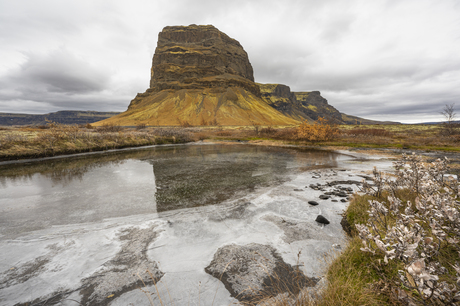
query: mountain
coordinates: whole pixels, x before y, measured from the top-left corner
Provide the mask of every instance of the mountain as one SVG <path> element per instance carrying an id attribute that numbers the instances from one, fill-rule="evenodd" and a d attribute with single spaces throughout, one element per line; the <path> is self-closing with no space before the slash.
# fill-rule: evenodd
<path id="1" fill-rule="evenodd" d="M 84 111 L 60 111 L 51 113 L 36 115 L 32 114 L 16 113 L 0 113 L 0 125 L 6 126 L 17 125 L 45 125 L 48 121 L 66 124 L 81 124 L 92 123 L 106 119 L 118 114 L 120 112 L 106 112 Z"/>
<path id="2" fill-rule="evenodd" d="M 202 125 L 208 123 L 224 125 L 249 125 L 253 124 L 272 125 L 284 125 L 297 124 L 298 120 L 286 116 L 271 106 L 262 98 L 259 86 L 254 82 L 253 69 L 249 61 L 248 56 L 239 42 L 231 38 L 211 25 L 201 26 L 192 25 L 166 27 L 159 33 L 157 46 L 152 60 L 150 88 L 143 93 L 138 94 L 131 102 L 127 111 L 97 124 L 111 123 L 122 125 L 134 125 L 142 123 L 149 125 L 179 125 L 185 122 L 194 125 Z"/>
<path id="3" fill-rule="evenodd" d="M 288 86 L 280 84 L 262 84 L 254 82 L 253 69 L 247 54 L 239 42 L 223 33 L 211 25 L 202 26 L 192 25 L 166 27 L 159 33 L 157 46 L 152 61 L 150 87 L 143 93 L 139 93 L 130 103 L 127 111 L 96 124 L 136 125 L 140 124 L 155 125 L 205 125 L 209 124 L 232 125 L 293 125 L 306 120 L 312 122 L 321 117 L 338 124 L 361 124 L 365 122 L 374 123 L 378 122 L 340 113 L 323 98 L 319 91 L 301 92 L 292 92 Z"/>

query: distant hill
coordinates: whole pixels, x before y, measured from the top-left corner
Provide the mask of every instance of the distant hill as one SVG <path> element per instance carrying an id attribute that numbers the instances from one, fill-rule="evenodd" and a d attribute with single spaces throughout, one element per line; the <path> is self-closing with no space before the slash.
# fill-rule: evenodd
<path id="1" fill-rule="evenodd" d="M 436 122 L 427 122 L 419 123 L 417 124 L 431 125 L 435 125 L 447 123 L 446 121 L 440 121 Z M 456 120 L 458 121 L 452 121 L 451 124 L 460 124 L 460 120 Z"/>
<path id="2" fill-rule="evenodd" d="M 118 112 L 107 112 L 85 111 L 60 111 L 51 113 L 38 115 L 34 114 L 12 113 L 0 113 L 0 125 L 6 126 L 17 125 L 45 125 L 49 121 L 65 124 L 81 124 L 92 123 L 106 119 L 118 114 Z"/>
<path id="3" fill-rule="evenodd" d="M 349 115 L 342 113 L 341 112 L 342 117 L 342 121 L 343 120 L 345 124 L 360 124 L 364 125 L 379 124 L 401 124 L 400 122 L 386 121 L 379 121 L 361 118 L 356 116 Z"/>

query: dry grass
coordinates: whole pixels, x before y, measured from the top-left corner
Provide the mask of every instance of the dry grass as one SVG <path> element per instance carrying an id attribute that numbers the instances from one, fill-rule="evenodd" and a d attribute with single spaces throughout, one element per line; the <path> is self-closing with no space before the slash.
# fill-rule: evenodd
<path id="1" fill-rule="evenodd" d="M 104 125 L 95 129 L 87 126 L 83 127 L 74 125 L 69 125 L 50 123 L 46 129 L 39 127 L 24 127 L 17 129 L 0 130 L 0 160 L 48 156 L 92 151 L 96 151 L 119 148 L 168 143 L 183 143 L 197 140 L 191 132 L 181 128 L 147 129 L 129 129 L 114 125 Z"/>
<path id="2" fill-rule="evenodd" d="M 233 141 L 276 140 L 290 143 L 320 146 L 334 148 L 396 148 L 451 151 L 460 151 L 460 135 L 445 136 L 441 127 L 433 125 L 351 125 L 333 126 L 321 121 L 315 124 L 309 124 L 305 123 L 298 127 L 288 126 L 264 126 L 260 125 L 244 126 L 213 126 L 214 122 L 202 122 L 208 125 L 191 127 L 188 122 L 182 122 L 182 127 L 171 127 L 155 128 L 140 124 L 133 128 L 127 128 L 112 124 L 106 124 L 96 128 L 89 124 L 84 126 L 75 126 L 50 123 L 45 126 L 27 126 L 16 128 L 8 127 L 0 130 L 0 159 L 46 156 L 136 146 L 155 144 L 184 142 L 208 139 L 222 141 Z"/>
<path id="3" fill-rule="evenodd" d="M 460 135 L 452 135 L 446 136 L 443 132 L 442 126 L 436 125 L 343 125 L 338 127 L 340 132 L 337 138 L 331 141 L 326 141 L 319 143 L 320 145 L 350 147 L 379 148 L 419 149 L 424 150 L 460 151 Z"/>

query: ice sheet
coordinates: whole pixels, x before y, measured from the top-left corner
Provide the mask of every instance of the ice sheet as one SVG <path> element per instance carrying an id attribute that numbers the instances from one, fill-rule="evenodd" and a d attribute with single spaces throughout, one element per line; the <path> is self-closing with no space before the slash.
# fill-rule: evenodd
<path id="1" fill-rule="evenodd" d="M 93 286 L 100 301 L 92 304 L 129 305 L 150 305 L 148 296 L 135 286 L 142 286 L 140 279 L 148 283 L 144 290 L 154 294 L 149 296 L 157 304 L 159 297 L 167 305 L 226 305 L 237 303 L 219 280 L 205 273 L 204 269 L 211 261 L 217 249 L 231 243 L 243 245 L 253 242 L 273 246 L 287 263 L 300 266 L 308 277 L 322 277 L 328 256 L 340 250 L 346 243 L 345 236 L 340 224 L 341 214 L 348 203 L 317 199 L 323 192 L 306 187 L 312 184 L 323 183 L 334 180 L 363 180 L 362 175 L 368 173 L 377 164 L 381 170 L 392 165 L 387 159 L 366 160 L 343 156 L 330 161 L 310 160 L 310 167 L 304 167 L 305 156 L 301 152 L 273 155 L 268 167 L 262 158 L 256 166 L 250 152 L 243 157 L 232 151 L 232 157 L 204 156 L 220 163 L 231 159 L 242 160 L 253 166 L 247 176 L 265 178 L 251 188 L 225 193 L 228 197 L 210 205 L 181 208 L 156 212 L 156 185 L 168 186 L 167 181 L 160 179 L 155 171 L 155 159 L 130 159 L 90 169 L 78 180 L 54 182 L 37 173 L 26 179 L 3 180 L 0 200 L 2 237 L 0 237 L 0 305 L 10 305 L 35 301 L 58 301 L 56 305 L 77 305 L 72 300 L 81 302 L 92 296 L 84 289 Z M 147 268 L 161 279 L 155 288 L 146 273 Z M 314 220 L 320 213 L 330 221 L 330 225 L 321 225 Z M 27 226 L 29 213 L 38 220 L 33 226 Z M 319 201 L 318 207 L 307 204 L 308 200 Z M 282 178 L 273 176 L 273 169 L 282 173 Z M 162 163 L 164 173 L 168 168 Z"/>

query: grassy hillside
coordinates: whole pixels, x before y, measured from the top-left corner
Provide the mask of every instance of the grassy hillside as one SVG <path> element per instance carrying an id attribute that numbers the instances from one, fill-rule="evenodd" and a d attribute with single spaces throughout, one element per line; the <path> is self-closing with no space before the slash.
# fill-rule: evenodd
<path id="1" fill-rule="evenodd" d="M 148 95 L 133 101 L 127 111 L 118 115 L 95 124 L 99 126 L 106 124 L 127 125 L 145 124 L 155 126 L 220 125 L 228 126 L 257 124 L 262 125 L 294 125 L 300 122 L 285 116 L 271 107 L 263 100 L 245 89 L 237 87 L 231 87 L 223 92 L 211 88 L 199 89 L 165 90 Z"/>

